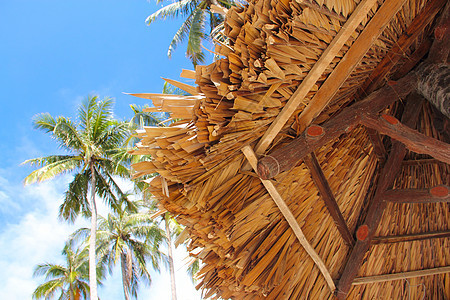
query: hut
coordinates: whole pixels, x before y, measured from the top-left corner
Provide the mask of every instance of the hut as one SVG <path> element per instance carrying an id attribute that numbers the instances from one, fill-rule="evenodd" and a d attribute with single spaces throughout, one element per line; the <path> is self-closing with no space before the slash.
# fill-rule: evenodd
<path id="1" fill-rule="evenodd" d="M 178 242 L 188 240 L 189 253 L 203 262 L 197 287 L 203 289 L 205 297 L 230 299 L 450 299 L 450 286 L 449 121 L 449 5 L 446 0 L 250 0 L 248 4 L 225 11 L 224 42 L 216 42 L 215 53 L 221 57 L 210 65 L 196 67 L 195 71 L 182 70 L 181 77 L 195 80 L 195 85 L 172 80 L 167 81 L 188 92 L 189 96 L 154 94 L 133 94 L 152 101 L 154 107 L 147 110 L 169 112 L 175 121 L 167 127 L 147 127 L 137 133 L 141 140 L 133 154 L 151 155 L 152 159 L 134 164 L 135 177 L 155 173 L 160 174 L 149 181 L 150 190 L 158 199 L 162 208 L 172 213 L 185 228 Z"/>

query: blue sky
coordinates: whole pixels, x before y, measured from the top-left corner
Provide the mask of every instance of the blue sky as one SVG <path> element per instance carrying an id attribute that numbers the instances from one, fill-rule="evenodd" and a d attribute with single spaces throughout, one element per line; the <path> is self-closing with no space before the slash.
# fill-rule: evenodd
<path id="1" fill-rule="evenodd" d="M 80 220 L 73 226 L 57 221 L 57 210 L 70 177 L 64 177 L 42 184 L 23 187 L 22 180 L 33 169 L 19 164 L 27 159 L 55 153 L 59 151 L 48 136 L 32 129 L 31 120 L 34 115 L 43 112 L 48 112 L 53 115 L 75 116 L 77 106 L 83 98 L 90 94 L 116 98 L 115 114 L 119 119 L 131 118 L 130 104 L 146 104 L 146 100 L 124 95 L 123 92 L 161 92 L 163 83 L 162 76 L 178 80 L 182 69 L 194 69 L 185 57 L 184 48 L 180 46 L 171 60 L 166 55 L 169 43 L 180 23 L 174 20 L 160 21 L 148 27 L 144 22 L 147 16 L 158 8 L 154 1 L 138 0 L 15 0 L 11 1 L 1 0 L 0 5 L 0 85 L 1 89 L 0 172 L 0 271 L 0 299 L 28 299 L 39 280 L 31 277 L 34 266 L 45 261 L 58 262 L 65 238 L 78 226 L 84 226 L 86 221 Z M 177 255 L 178 299 L 200 299 L 200 293 L 196 292 L 184 273 L 182 260 L 184 253 L 180 249 Z M 168 274 L 155 275 L 152 287 L 143 289 L 141 299 L 170 299 Z M 99 294 L 102 299 L 123 299 L 119 280 L 116 276 L 107 281 Z"/>

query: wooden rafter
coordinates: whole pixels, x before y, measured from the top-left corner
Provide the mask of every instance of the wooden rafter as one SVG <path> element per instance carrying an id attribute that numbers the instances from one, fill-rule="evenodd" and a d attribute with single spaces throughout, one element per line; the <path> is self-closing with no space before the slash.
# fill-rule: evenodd
<path id="1" fill-rule="evenodd" d="M 387 152 L 385 148 L 381 137 L 379 133 L 375 130 L 368 128 L 367 131 L 368 135 L 373 147 L 375 153 L 380 161 L 384 161 L 387 155 Z"/>
<path id="2" fill-rule="evenodd" d="M 390 190 L 384 193 L 384 201 L 398 203 L 431 203 L 446 202 L 450 202 L 449 187 L 442 185 L 429 189 L 400 189 Z"/>
<path id="3" fill-rule="evenodd" d="M 419 154 L 427 154 L 445 163 L 450 164 L 450 145 L 448 144 L 420 133 L 404 125 L 395 118 L 391 116 L 387 115 L 377 118 L 368 115 L 364 115 L 361 120 L 361 124 L 365 126 L 378 131 L 379 133 L 387 135 L 396 140 L 403 143 L 409 150 Z"/>
<path id="4" fill-rule="evenodd" d="M 310 103 L 302 112 L 299 117 L 299 124 L 300 128 L 304 129 L 311 123 L 314 118 L 318 116 L 331 100 L 336 93 L 367 52 L 378 37 L 383 31 L 386 26 L 402 6 L 405 0 L 386 0 L 383 4 L 353 44 L 327 79 L 316 93 Z"/>
<path id="5" fill-rule="evenodd" d="M 408 58 L 401 67 L 394 72 L 391 77 L 391 80 L 397 80 L 401 78 L 410 72 L 425 56 L 429 51 L 432 44 L 432 42 L 431 38 L 426 38 L 419 46 Z"/>
<path id="6" fill-rule="evenodd" d="M 344 240 L 348 246 L 353 247 L 355 240 L 350 232 L 346 222 L 343 217 L 335 198 L 326 178 L 314 153 L 311 153 L 305 157 L 304 161 L 310 171 L 313 180 L 320 193 L 321 197 L 324 201 L 327 208 L 336 225 L 339 232 Z"/>
<path id="7" fill-rule="evenodd" d="M 392 243 L 407 242 L 425 240 L 429 239 L 446 238 L 450 237 L 450 230 L 446 230 L 448 231 L 441 231 L 429 232 L 413 234 L 393 236 L 384 236 L 374 237 L 372 240 L 372 244 L 385 244 Z"/>
<path id="8" fill-rule="evenodd" d="M 296 236 L 302 246 L 317 266 L 324 277 L 331 291 L 335 290 L 335 285 L 329 271 L 322 260 L 317 253 L 310 243 L 309 243 L 299 225 L 295 217 L 273 184 L 272 181 L 268 180 L 261 179 L 262 184 L 263 184 L 286 220 Z M 242 151 L 250 164 L 256 172 L 257 162 L 257 158 L 255 153 L 251 147 L 247 145 L 248 146 L 243 147 Z"/>
<path id="9" fill-rule="evenodd" d="M 413 72 L 396 82 L 386 86 L 378 90 L 362 100 L 348 107 L 341 112 L 322 126 L 324 134 L 317 136 L 312 136 L 308 130 L 288 144 L 274 151 L 268 156 L 261 158 L 258 163 L 258 175 L 264 179 L 272 178 L 279 173 L 288 170 L 307 155 L 316 149 L 325 145 L 346 132 L 350 132 L 354 127 L 358 125 L 362 115 L 377 113 L 389 105 L 397 100 L 407 96 L 415 87 L 417 78 Z"/>
<path id="10" fill-rule="evenodd" d="M 372 276 L 356 278 L 352 284 L 357 285 L 373 283 L 389 281 L 420 277 L 436 275 L 441 274 L 450 273 L 450 265 L 445 267 L 441 267 L 421 270 L 390 274 Z"/>
<path id="11" fill-rule="evenodd" d="M 385 77 L 390 71 L 399 61 L 403 56 L 404 53 L 412 44 L 424 30 L 426 26 L 432 22 L 435 16 L 439 11 L 447 2 L 447 0 L 431 0 L 426 5 L 414 19 L 403 34 L 389 51 L 383 59 L 369 76 L 357 92 L 357 98 L 359 98 L 363 95 L 368 95 L 379 87 L 383 81 Z"/>
<path id="12" fill-rule="evenodd" d="M 409 165 L 417 165 L 436 164 L 442 164 L 442 162 L 438 160 L 431 158 L 423 158 L 421 159 L 414 159 L 406 160 L 402 161 L 402 165 L 406 166 Z"/>
<path id="13" fill-rule="evenodd" d="M 339 52 L 345 43 L 355 31 L 355 30 L 364 18 L 366 18 L 368 13 L 372 7 L 376 4 L 377 0 L 363 0 L 357 7 L 324 52 L 322 54 L 319 60 L 314 65 L 282 110 L 255 147 L 255 152 L 259 154 L 264 152 L 297 108 L 299 104 L 303 101 L 305 97 L 329 65 Z"/>
<path id="14" fill-rule="evenodd" d="M 370 202 L 364 222 L 357 230 L 356 234 L 358 239 L 345 266 L 337 287 L 337 295 L 338 299 L 345 299 L 347 294 L 368 250 L 375 232 L 380 222 L 386 203 L 383 199 L 384 193 L 391 188 L 397 176 L 401 169 L 401 163 L 406 153 L 406 148 L 403 144 L 394 141 L 391 151 L 385 165 L 381 171 L 375 194 Z M 402 117 L 402 121 L 408 126 L 415 128 L 416 123 L 420 112 L 416 107 L 420 107 L 423 98 L 416 95 L 418 94 L 412 94 L 407 99 L 405 110 Z"/>

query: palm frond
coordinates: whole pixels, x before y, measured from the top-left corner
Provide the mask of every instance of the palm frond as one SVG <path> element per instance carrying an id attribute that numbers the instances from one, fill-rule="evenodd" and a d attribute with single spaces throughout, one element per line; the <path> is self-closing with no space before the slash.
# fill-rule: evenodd
<path id="1" fill-rule="evenodd" d="M 33 118 L 33 127 L 36 129 L 42 130 L 47 133 L 49 133 L 53 132 L 54 128 L 56 125 L 56 120 L 48 113 L 42 113 L 35 115 Z"/>
<path id="2" fill-rule="evenodd" d="M 61 276 L 65 275 L 64 274 L 67 270 L 66 268 L 60 265 L 57 265 L 49 263 L 43 263 L 45 264 L 40 264 L 36 266 L 33 273 L 33 277 L 44 276 L 46 276 L 46 278 L 53 278 Z"/>
<path id="3" fill-rule="evenodd" d="M 105 98 L 97 102 L 97 105 L 93 115 L 92 123 L 90 128 L 92 141 L 97 141 L 110 126 L 112 119 L 112 110 L 114 101 L 110 98 Z"/>
<path id="4" fill-rule="evenodd" d="M 89 202 L 87 197 L 88 193 L 88 187 L 91 174 L 90 173 L 90 168 L 86 168 L 83 173 L 79 173 L 75 175 L 66 192 L 64 201 L 61 205 L 59 211 L 59 217 L 70 222 L 74 222 L 77 216 L 82 213 L 86 216 L 90 216 L 90 207 Z"/>
<path id="5" fill-rule="evenodd" d="M 78 117 L 80 121 L 80 127 L 81 131 L 86 133 L 89 132 L 90 125 L 95 112 L 95 109 L 97 105 L 97 102 L 98 96 L 88 96 L 88 97 L 84 99 L 81 105 L 79 106 L 78 111 Z"/>
<path id="6" fill-rule="evenodd" d="M 194 66 L 205 61 L 205 55 L 201 48 L 201 42 L 206 36 L 204 32 L 205 22 L 205 10 L 201 8 L 197 8 L 193 13 L 188 38 L 187 45 L 187 49 L 186 53 L 189 59 L 193 62 Z"/>
<path id="7" fill-rule="evenodd" d="M 80 156 L 66 155 L 53 155 L 51 156 L 43 157 L 32 159 L 26 160 L 21 164 L 27 164 L 37 166 L 42 166 L 42 167 L 34 171 L 23 180 L 25 185 L 43 181 L 54 178 L 55 176 L 67 173 L 81 167 L 83 161 Z"/>
<path id="8" fill-rule="evenodd" d="M 193 15 L 193 11 L 186 19 L 177 31 L 172 40 L 169 46 L 167 54 L 170 59 L 172 55 L 172 54 L 175 50 L 177 46 L 183 42 L 189 35 L 189 32 L 191 28 L 192 24 L 192 19 Z"/>
<path id="9" fill-rule="evenodd" d="M 75 149 L 78 153 L 83 151 L 83 137 L 79 135 L 78 131 L 75 124 L 68 118 L 66 118 L 61 116 L 57 118 L 57 122 L 53 131 L 53 135 L 56 140 L 58 140 L 60 148 L 73 152 Z"/>
<path id="10" fill-rule="evenodd" d="M 197 5 L 199 1 L 197 0 L 180 0 L 182 1 L 177 1 L 163 7 L 152 14 L 148 17 L 145 22 L 149 25 L 157 19 L 165 19 L 169 17 L 173 18 L 175 17 L 188 15 L 194 10 Z"/>
<path id="11" fill-rule="evenodd" d="M 35 299 L 40 299 L 44 298 L 47 299 L 51 299 L 54 295 L 56 293 L 61 290 L 61 295 L 65 295 L 63 288 L 63 281 L 60 279 L 54 279 L 46 282 L 40 285 L 36 288 L 32 294 L 32 298 Z"/>

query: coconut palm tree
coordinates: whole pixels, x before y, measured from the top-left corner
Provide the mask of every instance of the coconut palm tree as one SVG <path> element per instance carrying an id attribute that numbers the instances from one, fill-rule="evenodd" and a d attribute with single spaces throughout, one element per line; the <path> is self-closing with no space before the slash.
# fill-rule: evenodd
<path id="1" fill-rule="evenodd" d="M 211 33 L 215 27 L 222 23 L 224 19 L 222 15 L 211 12 L 211 5 L 215 5 L 224 8 L 228 8 L 238 2 L 234 0 L 176 0 L 158 10 L 146 19 L 146 23 L 149 25 L 157 19 L 161 19 L 172 18 L 180 16 L 186 19 L 185 20 L 174 36 L 169 46 L 168 53 L 169 59 L 176 47 L 181 43 L 187 39 L 187 46 L 186 55 L 194 65 L 205 62 L 205 54 L 201 48 L 202 41 L 211 39 Z M 165 1 L 157 0 L 157 5 Z"/>
<path id="2" fill-rule="evenodd" d="M 73 300 L 88 299 L 89 289 L 89 272 L 88 249 L 87 247 L 81 248 L 75 248 L 72 240 L 69 240 L 65 245 L 62 251 L 62 254 L 65 258 L 65 264 L 61 265 L 49 263 L 41 264 L 37 265 L 34 271 L 33 277 L 44 276 L 46 281 L 38 286 L 32 294 L 32 299 L 50 299 L 59 294 L 59 299 L 68 299 Z M 102 270 L 98 268 L 98 278 L 102 277 Z"/>
<path id="3" fill-rule="evenodd" d="M 115 265 L 120 261 L 122 276 L 122 281 L 125 300 L 129 300 L 131 296 L 137 298 L 138 287 L 141 280 L 147 284 L 151 284 L 151 277 L 147 265 L 147 261 L 151 262 L 151 266 L 158 271 L 160 262 L 165 259 L 164 255 L 160 252 L 159 248 L 161 243 L 164 238 L 164 233 L 151 218 L 150 215 L 137 212 L 136 208 L 131 210 L 129 205 L 126 210 L 125 207 L 117 209 L 115 213 L 108 214 L 107 218 L 99 217 L 99 225 L 97 233 L 98 246 L 97 251 L 99 258 L 99 262 L 107 267 L 111 274 Z M 79 238 L 84 237 L 89 237 L 89 228 L 82 228 L 75 233 L 75 237 Z"/>
<path id="4" fill-rule="evenodd" d="M 114 208 L 118 206 L 119 201 L 128 201 L 113 177 L 114 174 L 125 178 L 129 178 L 129 171 L 123 163 L 119 163 L 112 156 L 116 148 L 120 147 L 128 134 L 126 123 L 114 120 L 112 111 L 113 100 L 109 98 L 99 100 L 96 96 L 87 98 L 80 106 L 78 112 L 78 118 L 76 122 L 61 116 L 56 118 L 47 113 L 37 115 L 33 120 L 34 127 L 50 134 L 59 144 L 66 153 L 26 160 L 23 164 L 30 164 L 40 167 L 25 178 L 24 183 L 29 184 L 53 178 L 58 175 L 68 173 L 74 173 L 73 179 L 70 183 L 63 202 L 60 207 L 60 217 L 73 222 L 79 214 L 91 217 L 91 236 L 96 236 L 97 220 L 96 194 Z M 90 299 L 97 300 L 97 289 L 95 252 L 96 242 L 95 238 L 90 240 L 89 257 Z"/>

